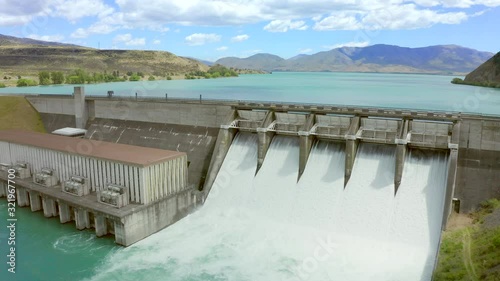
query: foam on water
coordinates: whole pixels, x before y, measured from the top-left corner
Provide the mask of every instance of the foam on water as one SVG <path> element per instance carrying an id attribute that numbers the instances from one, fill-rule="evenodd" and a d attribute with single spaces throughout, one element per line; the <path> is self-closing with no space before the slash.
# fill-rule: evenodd
<path id="1" fill-rule="evenodd" d="M 386 145 L 362 144 L 359 148 L 351 178 L 344 191 L 344 144 L 317 141 L 312 150 L 305 172 L 297 184 L 299 148 L 297 137 L 275 136 L 259 173 L 255 176 L 257 157 L 257 138 L 255 134 L 239 133 L 233 142 L 205 204 L 196 212 L 168 228 L 125 249 L 112 253 L 97 271 L 92 280 L 281 280 L 321 280 L 428 281 L 438 241 L 442 213 L 446 168 L 444 155 L 422 155 L 412 151 L 408 155 L 403 178 L 398 194 L 394 197 L 394 148 Z"/>

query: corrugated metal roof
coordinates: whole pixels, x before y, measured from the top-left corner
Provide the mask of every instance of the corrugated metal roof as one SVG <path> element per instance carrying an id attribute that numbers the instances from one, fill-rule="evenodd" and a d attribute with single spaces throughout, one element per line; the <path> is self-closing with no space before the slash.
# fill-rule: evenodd
<path id="1" fill-rule="evenodd" d="M 2 141 L 48 149 L 76 155 L 97 158 L 114 162 L 118 162 L 140 166 L 148 166 L 186 155 L 186 153 L 174 151 L 121 144 L 108 142 L 62 136 L 18 130 L 4 130 L 0 132 L 0 141 Z"/>

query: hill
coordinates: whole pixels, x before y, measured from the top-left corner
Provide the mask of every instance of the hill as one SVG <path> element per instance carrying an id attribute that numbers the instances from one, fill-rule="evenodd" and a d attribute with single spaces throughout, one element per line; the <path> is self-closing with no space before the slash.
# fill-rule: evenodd
<path id="1" fill-rule="evenodd" d="M 472 84 L 477 83 L 494 83 L 500 85 L 500 52 L 499 52 L 487 61 L 466 76 L 464 82 Z"/>
<path id="2" fill-rule="evenodd" d="M 108 72 L 119 71 L 120 73 L 137 72 L 153 75 L 163 76 L 170 72 L 179 75 L 195 71 L 207 71 L 210 67 L 196 60 L 177 56 L 169 52 L 161 51 L 117 50 L 102 50 L 72 45 L 41 41 L 23 38 L 18 38 L 1 35 L 0 40 L 0 74 L 9 75 L 36 76 L 38 72 L 44 70 L 69 72 L 79 68 L 83 69 L 88 72 Z"/>
<path id="3" fill-rule="evenodd" d="M 463 74 L 470 71 L 491 57 L 492 53 L 479 51 L 454 45 L 446 45 L 417 48 L 409 48 L 390 45 L 375 45 L 366 47 L 344 47 L 309 55 L 299 55 L 286 60 L 280 57 L 270 54 L 259 54 L 246 58 L 223 58 L 215 62 L 230 67 L 259 69 L 269 71 L 341 71 L 364 72 L 387 72 L 447 74 L 458 73 Z"/>

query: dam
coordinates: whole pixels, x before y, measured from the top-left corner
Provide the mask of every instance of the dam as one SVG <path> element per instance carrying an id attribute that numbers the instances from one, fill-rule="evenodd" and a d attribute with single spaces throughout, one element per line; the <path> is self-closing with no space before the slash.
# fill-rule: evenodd
<path id="1" fill-rule="evenodd" d="M 85 139 L 89 140 L 161 149 L 186 153 L 187 183 L 194 198 L 204 205 L 196 212 L 143 242 L 137 247 L 147 247 L 157 243 L 174 253 L 178 259 L 187 258 L 178 253 L 183 246 L 195 252 L 191 259 L 211 259 L 207 253 L 217 248 L 221 264 L 227 263 L 233 275 L 262 280 L 287 278 L 288 270 L 303 280 L 327 280 L 333 276 L 355 281 L 359 276 L 380 280 L 392 273 L 395 281 L 409 275 L 417 277 L 404 280 L 429 280 L 435 261 L 441 232 L 451 211 L 470 212 L 486 199 L 499 195 L 500 143 L 500 118 L 455 112 L 438 112 L 325 105 L 205 100 L 183 100 L 154 98 L 86 97 L 83 88 L 76 88 L 74 96 L 43 95 L 26 97 L 41 116 L 48 131 L 66 127 L 87 128 Z M 250 256 L 270 256 L 269 266 L 275 268 L 272 273 L 252 271 Z M 315 256 L 316 237 L 323 237 L 321 244 L 333 244 L 331 253 L 322 247 L 323 255 Z M 196 244 L 194 234 L 185 235 L 190 229 L 208 243 L 198 251 L 188 243 Z M 385 268 L 387 263 L 395 264 L 393 272 L 381 272 L 378 268 Z M 210 229 L 209 221 L 218 227 L 204 234 L 193 228 Z M 220 237 L 225 237 L 234 248 L 228 249 L 221 244 Z M 346 271 L 345 267 L 352 263 L 361 265 L 359 270 Z M 296 241 L 305 241 L 302 245 L 294 249 L 285 249 Z M 122 267 L 133 264 L 145 262 L 133 258 Z M 160 241 L 167 238 L 180 245 L 170 245 Z M 250 241 L 261 240 L 262 244 L 255 248 Z M 209 263 L 202 269 L 211 272 L 213 264 Z M 174 274 L 182 275 L 181 269 L 172 269 Z M 369 254 L 387 252 L 383 257 Z M 246 257 L 235 252 L 253 253 Z M 173 263 L 158 265 L 173 267 Z M 104 272 L 101 280 L 107 280 Z"/>

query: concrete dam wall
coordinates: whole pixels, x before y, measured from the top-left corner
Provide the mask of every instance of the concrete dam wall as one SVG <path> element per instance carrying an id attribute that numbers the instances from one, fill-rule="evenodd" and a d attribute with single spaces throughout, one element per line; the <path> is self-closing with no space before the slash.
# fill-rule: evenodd
<path id="1" fill-rule="evenodd" d="M 448 175 L 450 184 L 447 200 L 454 198 L 460 201 L 460 212 L 470 212 L 482 201 L 500 195 L 500 118 L 495 117 L 444 112 L 434 112 L 318 105 L 284 104 L 255 102 L 178 100 L 89 97 L 81 98 L 41 95 L 26 97 L 41 114 L 46 126 L 51 129 L 59 124 L 68 124 L 73 120 L 89 130 L 85 137 L 95 139 L 102 138 L 109 141 L 182 151 L 188 153 L 189 169 L 189 182 L 210 189 L 233 139 L 237 132 L 253 132 L 259 135 L 258 170 L 263 162 L 270 143 L 275 135 L 289 135 L 300 138 L 299 178 L 304 170 L 312 146 L 317 140 L 340 141 L 346 144 L 345 185 L 349 180 L 359 143 L 368 142 L 383 143 L 396 146 L 396 163 L 402 163 L 409 148 L 448 151 L 450 160 L 457 170 Z M 403 167 L 396 165 L 394 182 L 396 189 L 400 180 Z"/>

